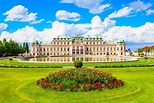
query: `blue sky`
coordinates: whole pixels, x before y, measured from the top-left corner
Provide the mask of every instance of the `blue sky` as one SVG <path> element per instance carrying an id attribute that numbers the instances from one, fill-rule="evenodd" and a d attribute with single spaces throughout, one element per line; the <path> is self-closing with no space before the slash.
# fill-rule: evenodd
<path id="1" fill-rule="evenodd" d="M 103 37 L 105 41 L 113 41 L 117 39 L 124 39 L 127 45 L 127 48 L 135 49 L 142 46 L 146 45 L 150 45 L 154 44 L 154 0 L 0 0 L 0 40 L 6 38 L 7 40 L 12 39 L 20 43 L 25 42 L 30 42 L 34 39 L 38 39 L 44 42 L 49 42 L 58 35 L 67 35 L 71 37 L 75 34 L 80 34 L 84 36 L 91 35 L 95 35 L 97 34 Z"/>

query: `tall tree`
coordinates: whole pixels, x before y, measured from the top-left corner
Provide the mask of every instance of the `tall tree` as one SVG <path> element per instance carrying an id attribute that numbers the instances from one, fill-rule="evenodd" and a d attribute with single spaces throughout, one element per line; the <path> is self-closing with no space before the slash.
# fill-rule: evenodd
<path id="1" fill-rule="evenodd" d="M 29 47 L 27 41 L 26 43 L 26 50 L 27 54 L 29 51 Z"/>
<path id="2" fill-rule="evenodd" d="M 3 55 L 10 56 L 15 56 L 21 53 L 25 53 L 27 46 L 26 48 L 26 43 L 24 43 L 24 47 L 23 47 L 16 42 L 10 39 L 9 41 L 6 41 L 5 37 L 2 42 L 1 40 L 0 43 L 0 56 L 5 56 Z"/>

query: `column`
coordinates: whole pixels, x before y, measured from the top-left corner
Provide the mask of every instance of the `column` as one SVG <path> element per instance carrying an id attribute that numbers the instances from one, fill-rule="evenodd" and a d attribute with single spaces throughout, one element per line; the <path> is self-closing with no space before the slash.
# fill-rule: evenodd
<path id="1" fill-rule="evenodd" d="M 79 49 L 79 56 L 81 53 L 81 49 L 80 51 L 81 47 L 80 45 L 78 49 Z"/>
<path id="2" fill-rule="evenodd" d="M 75 53 L 76 55 L 76 51 L 77 47 L 75 46 L 74 45 L 75 49 Z"/>

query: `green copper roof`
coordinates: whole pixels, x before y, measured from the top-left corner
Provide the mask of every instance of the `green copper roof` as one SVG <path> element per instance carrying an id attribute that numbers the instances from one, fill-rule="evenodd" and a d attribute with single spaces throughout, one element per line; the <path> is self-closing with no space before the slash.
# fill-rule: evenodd
<path id="1" fill-rule="evenodd" d="M 55 38 L 53 39 L 56 40 L 65 40 L 71 38 L 69 36 L 63 35 L 59 35 Z"/>
<path id="2" fill-rule="evenodd" d="M 102 39 L 102 37 L 98 35 L 89 35 L 84 38 L 88 39 Z"/>
<path id="3" fill-rule="evenodd" d="M 33 40 L 32 43 L 34 44 L 38 44 L 38 40 Z"/>
<path id="4" fill-rule="evenodd" d="M 42 44 L 42 41 L 38 40 L 34 40 L 33 39 L 32 44 Z"/>
<path id="5" fill-rule="evenodd" d="M 103 43 L 105 44 L 115 44 L 115 42 L 109 41 L 105 42 Z"/>
<path id="6" fill-rule="evenodd" d="M 117 43 L 125 43 L 124 40 L 120 39 L 119 39 L 113 42 Z"/>
<path id="7" fill-rule="evenodd" d="M 74 34 L 76 35 L 71 38 L 82 38 L 84 37 L 78 34 Z"/>

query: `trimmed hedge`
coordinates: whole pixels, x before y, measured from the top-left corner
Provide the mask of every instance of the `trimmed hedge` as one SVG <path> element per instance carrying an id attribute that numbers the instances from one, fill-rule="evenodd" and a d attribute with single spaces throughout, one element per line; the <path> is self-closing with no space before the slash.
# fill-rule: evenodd
<path id="1" fill-rule="evenodd" d="M 62 68 L 62 66 L 27 66 L 13 65 L 8 65 L 0 64 L 0 67 L 13 68 Z"/>
<path id="2" fill-rule="evenodd" d="M 94 66 L 94 68 L 117 68 L 130 67 L 150 67 L 154 66 L 154 64 L 136 64 L 138 65 L 132 64 L 134 65 L 106 65 L 98 66 Z"/>
<path id="3" fill-rule="evenodd" d="M 78 60 L 74 61 L 74 65 L 76 68 L 80 68 L 84 65 L 83 64 L 81 60 Z"/>

